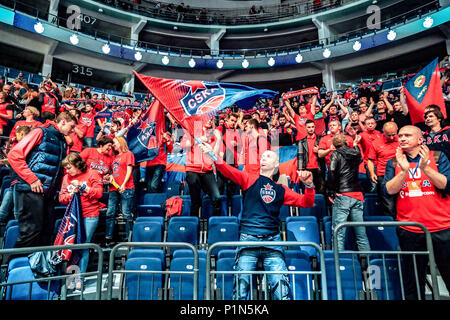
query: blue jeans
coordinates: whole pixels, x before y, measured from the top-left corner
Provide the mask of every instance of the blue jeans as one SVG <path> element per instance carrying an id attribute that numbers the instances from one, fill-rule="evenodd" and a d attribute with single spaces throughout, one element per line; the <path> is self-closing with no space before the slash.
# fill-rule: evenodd
<path id="1" fill-rule="evenodd" d="M 289 279 L 287 274 L 282 274 L 282 272 L 287 270 L 282 247 L 275 246 L 273 247 L 239 247 L 236 257 L 235 271 L 252 271 L 256 270 L 258 260 L 262 259 L 265 271 L 277 271 L 280 273 L 272 274 L 267 274 L 267 279 L 270 285 L 272 296 L 274 300 L 291 300 L 291 293 Z M 233 300 L 245 300 L 249 299 L 249 293 L 250 285 L 252 282 L 252 288 L 256 285 L 254 281 L 251 282 L 252 273 L 244 274 L 245 273 L 236 275 L 233 293 Z M 240 241 L 281 241 L 281 236 L 278 234 L 274 236 L 270 236 L 263 238 L 258 238 L 254 236 L 240 233 Z"/>
<path id="2" fill-rule="evenodd" d="M 155 166 L 150 166 L 146 167 L 145 180 L 147 184 L 147 188 L 149 193 L 157 193 L 161 192 L 162 180 L 163 177 L 166 169 L 166 165 L 153 165 Z"/>
<path id="3" fill-rule="evenodd" d="M 347 222 L 348 216 L 352 222 L 363 222 L 363 202 L 360 200 L 354 199 L 347 196 L 337 196 L 334 200 L 334 204 L 332 210 L 332 230 L 341 223 Z M 368 239 L 366 232 L 365 227 L 354 227 L 355 234 L 358 250 L 363 251 L 369 251 L 370 247 Z M 345 249 L 345 228 L 341 228 L 338 232 L 337 239 L 337 247 L 340 251 Z M 333 242 L 333 248 L 335 248 L 335 244 Z"/>
<path id="4" fill-rule="evenodd" d="M 90 243 L 91 240 L 94 234 L 98 224 L 99 218 L 100 217 L 90 217 L 86 218 L 83 218 L 86 237 L 85 243 Z M 82 250 L 80 261 L 79 260 L 80 273 L 84 273 L 86 272 L 89 260 L 89 250 Z"/>
<path id="5" fill-rule="evenodd" d="M 131 227 L 131 222 L 133 218 L 134 205 L 135 199 L 135 189 L 127 189 L 121 194 L 117 191 L 111 191 L 109 194 L 108 204 L 108 208 L 106 214 L 106 228 L 105 237 L 108 239 L 112 239 L 113 235 L 115 221 L 115 217 L 118 205 L 120 200 L 121 210 L 122 214 L 126 224 L 125 230 L 128 237 Z"/>
<path id="6" fill-rule="evenodd" d="M 2 201 L 1 200 L 0 211 L 0 223 L 7 223 L 9 217 L 11 212 L 13 212 L 14 204 L 13 197 L 14 199 L 14 192 L 12 187 L 10 187 L 5 190 Z"/>

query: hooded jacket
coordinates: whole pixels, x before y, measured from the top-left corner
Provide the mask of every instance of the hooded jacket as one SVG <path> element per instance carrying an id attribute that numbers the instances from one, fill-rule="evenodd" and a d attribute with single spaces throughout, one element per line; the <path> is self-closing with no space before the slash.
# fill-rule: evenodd
<path id="1" fill-rule="evenodd" d="M 346 145 L 339 148 L 334 152 L 332 154 L 330 158 L 330 163 L 327 182 L 327 191 L 332 194 L 338 193 L 355 192 L 363 192 L 358 180 L 359 168 L 360 163 L 363 161 L 359 147 L 351 148 Z"/>

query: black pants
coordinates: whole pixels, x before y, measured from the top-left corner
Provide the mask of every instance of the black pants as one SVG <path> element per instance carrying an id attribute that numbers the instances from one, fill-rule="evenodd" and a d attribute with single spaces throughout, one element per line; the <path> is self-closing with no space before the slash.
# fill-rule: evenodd
<path id="1" fill-rule="evenodd" d="M 53 208 L 56 203 L 52 197 L 47 197 L 43 194 L 31 192 L 32 191 L 23 192 L 17 191 L 19 236 L 15 244 L 15 248 L 42 246 L 47 246 L 52 244 L 51 242 L 53 233 L 54 225 Z"/>
<path id="2" fill-rule="evenodd" d="M 199 173 L 187 171 L 186 174 L 186 182 L 188 183 L 190 198 L 191 196 L 191 208 L 190 212 L 191 216 L 199 216 L 199 210 L 202 204 L 201 189 L 210 197 L 212 203 L 213 209 L 213 215 L 217 216 L 221 216 L 221 202 L 219 190 L 216 180 L 212 171 L 205 173 Z"/>
<path id="3" fill-rule="evenodd" d="M 227 197 L 227 201 L 228 207 L 231 207 L 232 199 L 233 195 L 238 194 L 239 194 L 239 189 L 240 187 L 230 179 L 225 177 L 220 171 L 217 171 L 217 182 L 220 194 L 222 195 L 226 195 Z"/>
<path id="4" fill-rule="evenodd" d="M 448 290 L 450 290 L 450 228 L 437 232 L 431 233 L 434 255 L 437 267 Z M 418 300 L 419 298 L 415 275 L 414 264 L 412 255 L 402 255 L 402 269 L 405 288 L 405 299 L 410 300 Z M 416 233 L 407 231 L 398 227 L 397 231 L 400 247 L 402 251 L 427 251 L 425 236 L 423 233 Z M 419 286 L 420 299 L 425 300 L 425 284 L 428 261 L 428 255 L 416 255 L 417 274 Z"/>
<path id="5" fill-rule="evenodd" d="M 386 216 L 390 216 L 396 219 L 396 197 L 392 197 L 388 196 L 385 195 L 382 190 L 382 186 L 384 179 L 384 175 L 382 176 L 378 176 L 377 188 L 377 192 L 380 205 L 381 213 Z"/>

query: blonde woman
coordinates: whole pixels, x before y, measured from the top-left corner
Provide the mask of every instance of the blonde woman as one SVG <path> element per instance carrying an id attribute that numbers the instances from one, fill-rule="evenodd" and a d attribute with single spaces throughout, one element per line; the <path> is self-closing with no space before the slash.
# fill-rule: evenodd
<path id="1" fill-rule="evenodd" d="M 113 161 L 112 166 L 111 184 L 110 189 L 108 205 L 108 209 L 106 213 L 106 232 L 105 237 L 107 247 L 111 244 L 113 236 L 115 217 L 119 201 L 120 200 L 122 215 L 126 223 L 125 230 L 127 237 L 131 229 L 131 225 L 133 217 L 135 192 L 135 187 L 133 177 L 133 167 L 135 164 L 134 154 L 129 151 L 126 140 L 122 137 L 117 137 L 113 139 L 113 149 L 116 154 Z"/>

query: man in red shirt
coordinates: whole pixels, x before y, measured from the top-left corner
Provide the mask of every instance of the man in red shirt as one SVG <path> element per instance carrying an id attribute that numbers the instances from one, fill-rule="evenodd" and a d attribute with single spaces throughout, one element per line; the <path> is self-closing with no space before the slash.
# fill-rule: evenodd
<path id="1" fill-rule="evenodd" d="M 0 135 L 3 135 L 3 129 L 7 124 L 7 120 L 11 120 L 13 117 L 13 107 L 10 103 L 6 102 L 7 94 L 3 92 L 0 92 Z"/>
<path id="2" fill-rule="evenodd" d="M 330 133 L 320 139 L 319 146 L 318 154 L 319 158 L 325 158 L 326 165 L 329 166 L 330 162 L 330 157 L 334 150 L 336 150 L 332 142 L 332 138 L 337 134 L 342 133 L 342 127 L 340 121 L 336 120 L 332 120 L 329 124 L 329 129 Z M 353 148 L 353 139 L 349 136 L 345 135 L 346 140 L 349 147 Z"/>
<path id="3" fill-rule="evenodd" d="M 203 127 L 198 129 L 199 132 L 195 132 L 193 137 L 188 131 L 184 135 L 180 143 L 181 148 L 186 149 L 186 181 L 188 185 L 191 202 L 191 206 L 190 215 L 199 217 L 202 204 L 201 190 L 204 190 L 206 194 L 210 197 L 213 208 L 213 213 L 216 217 L 221 215 L 221 205 L 220 194 L 213 170 L 213 161 L 209 156 L 204 155 L 200 147 L 195 138 L 200 139 L 205 144 L 215 146 L 218 136 L 218 131 L 212 129 L 213 120 L 209 120 Z"/>
<path id="4" fill-rule="evenodd" d="M 246 129 L 242 151 L 244 158 L 244 171 L 248 173 L 257 174 L 260 170 L 260 157 L 265 151 L 270 149 L 270 144 L 266 136 L 258 130 L 259 126 L 258 122 L 254 119 L 249 119 L 246 124 Z"/>
<path id="5" fill-rule="evenodd" d="M 12 130 L 11 131 L 9 138 L 10 139 L 10 143 L 12 143 L 12 148 L 18 142 L 16 138 L 16 131 L 19 127 L 23 126 L 27 126 L 31 128 L 37 127 L 42 125 L 43 124 L 39 121 L 35 120 L 35 118 L 39 117 L 40 114 L 37 108 L 29 106 L 27 106 L 22 113 L 22 116 L 26 119 L 24 120 L 20 120 L 16 122 Z"/>
<path id="6" fill-rule="evenodd" d="M 147 184 L 147 192 L 152 193 L 156 193 L 161 192 L 162 179 L 166 170 L 167 160 L 167 154 L 172 152 L 173 148 L 173 144 L 171 139 L 171 135 L 169 132 L 165 132 L 160 146 L 158 155 L 154 159 L 149 161 L 145 161 L 145 180 Z"/>
<path id="7" fill-rule="evenodd" d="M 88 147 L 92 147 L 94 146 L 95 124 L 95 117 L 96 113 L 91 103 L 90 102 L 86 104 L 84 112 L 82 112 L 79 121 L 82 124 L 87 128 L 87 130 L 83 140 L 85 146 Z"/>
<path id="8" fill-rule="evenodd" d="M 324 185 L 324 168 L 320 164 L 322 159 L 318 159 L 318 149 L 319 139 L 316 134 L 315 122 L 312 120 L 308 120 L 305 125 L 307 134 L 305 138 L 299 141 L 303 150 L 301 154 L 301 169 L 309 171 L 313 174 L 313 178 L 315 187 L 317 193 L 322 193 Z M 292 168 L 293 171 L 298 168 Z"/>
<path id="9" fill-rule="evenodd" d="M 314 120 L 315 108 L 312 108 L 310 104 L 304 105 L 300 105 L 299 110 L 299 114 L 295 113 L 290 104 L 289 100 L 286 100 L 285 103 L 291 117 L 293 118 L 297 132 L 296 141 L 303 139 L 306 135 L 305 124 L 307 120 Z M 316 95 L 312 102 L 314 106 L 317 99 Z"/>
<path id="10" fill-rule="evenodd" d="M 384 215 L 395 217 L 395 203 L 391 197 L 387 197 L 383 194 L 381 186 L 384 180 L 385 170 L 387 162 L 395 157 L 396 151 L 399 145 L 397 133 L 398 129 L 395 122 L 390 121 L 385 123 L 383 127 L 383 135 L 379 138 L 373 141 L 368 153 L 367 167 L 369 172 L 371 181 L 377 185 L 377 191 L 382 211 Z"/>
<path id="11" fill-rule="evenodd" d="M 398 135 L 399 147 L 396 152 L 395 158 L 389 161 L 386 167 L 386 180 L 382 189 L 386 194 L 396 198 L 397 218 L 398 222 L 417 222 L 423 225 L 430 234 L 436 263 L 447 289 L 450 290 L 450 209 L 449 184 L 450 170 L 449 161 L 443 152 L 431 151 L 423 143 L 423 137 L 421 131 L 418 127 L 406 125 L 401 128 Z M 402 267 L 405 291 L 405 299 L 410 300 L 425 299 L 425 287 L 428 264 L 428 255 L 408 255 L 402 255 Z M 424 230 L 415 226 L 402 226 L 397 229 L 397 233 L 401 250 L 411 252 L 421 252 L 429 250 L 427 245 Z"/>

